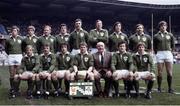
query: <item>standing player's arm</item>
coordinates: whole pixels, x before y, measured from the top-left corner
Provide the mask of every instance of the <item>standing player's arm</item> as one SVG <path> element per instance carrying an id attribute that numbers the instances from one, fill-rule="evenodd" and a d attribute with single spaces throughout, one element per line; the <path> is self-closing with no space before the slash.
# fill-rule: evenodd
<path id="1" fill-rule="evenodd" d="M 49 68 L 49 72 L 51 73 L 55 70 L 56 58 L 54 54 L 52 55 L 51 56 L 52 60 L 51 58 L 51 64 L 50 62 L 51 66 Z"/>
<path id="2" fill-rule="evenodd" d="M 106 30 L 104 30 L 104 36 L 100 36 L 99 39 L 99 40 L 103 42 L 107 45 L 108 43 L 108 31 Z"/>
<path id="3" fill-rule="evenodd" d="M 26 49 L 25 51 L 26 46 L 25 39 L 23 39 L 22 42 L 21 46 L 22 50 L 22 54 L 25 54 Z"/>
<path id="4" fill-rule="evenodd" d="M 148 70 L 152 73 L 156 72 L 155 71 L 155 67 L 152 56 L 149 55 L 149 60 L 150 70 Z"/>
<path id="5" fill-rule="evenodd" d="M 133 57 L 133 72 L 134 72 L 138 71 L 137 64 L 138 64 L 136 60 L 136 55 L 133 55 L 132 59 Z"/>
<path id="6" fill-rule="evenodd" d="M 89 41 L 89 34 L 86 30 L 85 32 L 85 41 L 88 45 Z"/>
<path id="7" fill-rule="evenodd" d="M 153 49 L 156 55 L 157 51 L 157 40 L 156 36 L 154 36 L 153 41 Z"/>
<path id="8" fill-rule="evenodd" d="M 78 71 L 78 66 L 77 68 L 78 64 L 78 59 L 76 54 L 75 57 L 73 59 L 73 69 L 76 74 Z"/>
<path id="9" fill-rule="evenodd" d="M 56 43 L 56 39 L 57 38 L 53 37 L 54 40 L 53 45 L 54 49 L 54 53 L 55 53 L 59 50 L 56 49 L 58 49 L 58 45 Z"/>
<path id="10" fill-rule="evenodd" d="M 24 72 L 24 71 L 28 71 L 26 69 L 25 62 L 25 58 L 22 58 L 20 67 L 18 71 L 17 70 L 17 74 L 20 74 Z"/>
<path id="11" fill-rule="evenodd" d="M 172 52 L 175 48 L 175 36 L 174 38 L 173 34 L 171 34 L 171 46 Z"/>
<path id="12" fill-rule="evenodd" d="M 5 44 L 5 51 L 9 56 L 9 41 L 10 40 L 6 39 Z"/>
<path id="13" fill-rule="evenodd" d="M 136 45 L 133 45 L 132 36 L 132 34 L 129 39 L 129 49 L 132 53 L 133 51 L 133 46 L 134 46 Z"/>
<path id="14" fill-rule="evenodd" d="M 89 60 L 89 65 L 88 72 L 92 72 L 93 70 L 94 64 L 94 60 L 92 55 L 88 56 L 90 57 Z"/>
<path id="15" fill-rule="evenodd" d="M 129 68 L 129 72 L 133 72 L 134 67 L 133 63 L 133 59 L 131 55 L 130 54 L 128 60 Z"/>
<path id="16" fill-rule="evenodd" d="M 125 33 L 124 37 L 125 35 L 125 40 L 127 45 L 129 45 L 129 40 L 127 35 Z"/>
<path id="17" fill-rule="evenodd" d="M 148 36 L 148 49 L 151 53 L 152 49 L 151 38 L 152 37 Z"/>
<path id="18" fill-rule="evenodd" d="M 97 42 L 97 39 L 94 35 L 94 31 L 92 29 L 89 33 L 89 41 L 88 39 L 90 46 L 92 42 L 92 44 L 95 42 Z"/>
<path id="19" fill-rule="evenodd" d="M 113 72 L 116 71 L 116 67 L 115 67 L 117 63 L 116 54 L 113 54 L 111 62 L 111 69 Z"/>
<path id="20" fill-rule="evenodd" d="M 40 46 L 40 39 L 42 38 L 39 37 L 36 43 L 37 50 L 38 54 L 41 54 L 41 50 L 42 48 Z"/>
<path id="21" fill-rule="evenodd" d="M 68 42 L 70 47 L 70 51 L 72 51 L 73 47 L 73 34 L 71 33 L 69 37 L 69 41 Z"/>
<path id="22" fill-rule="evenodd" d="M 42 60 L 43 62 L 42 55 L 40 55 L 39 60 L 39 72 L 42 72 L 43 71 L 43 67 Z"/>
<path id="23" fill-rule="evenodd" d="M 35 59 L 35 66 L 32 71 L 34 72 L 32 73 L 38 73 L 39 71 L 40 65 L 39 61 L 40 63 L 39 56 L 36 56 Z"/>

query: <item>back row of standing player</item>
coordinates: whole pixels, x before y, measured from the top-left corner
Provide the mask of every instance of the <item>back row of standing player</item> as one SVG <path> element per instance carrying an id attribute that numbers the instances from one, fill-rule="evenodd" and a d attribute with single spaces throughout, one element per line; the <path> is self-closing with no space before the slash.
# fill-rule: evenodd
<path id="1" fill-rule="evenodd" d="M 61 24 L 60 27 L 60 33 L 56 36 L 55 37 L 51 35 L 51 27 L 47 25 L 47 26 L 44 27 L 43 35 L 38 38 L 34 33 L 35 32 L 35 28 L 34 26 L 30 26 L 29 25 L 28 30 L 27 38 L 23 39 L 19 36 L 19 28 L 15 26 L 12 27 L 11 33 L 11 37 L 7 40 L 6 41 L 6 51 L 9 56 L 9 62 L 10 68 L 9 66 L 10 76 L 10 82 L 11 86 L 13 84 L 11 83 L 14 78 L 15 73 L 19 63 L 20 63 L 22 57 L 21 54 L 23 54 L 27 45 L 32 45 L 35 53 L 41 54 L 43 49 L 43 45 L 48 44 L 46 43 L 50 44 L 50 49 L 52 53 L 58 52 L 60 45 L 64 43 L 68 43 L 70 48 L 71 54 L 75 55 L 76 54 L 80 52 L 79 48 L 79 44 L 82 42 L 86 42 L 88 44 L 89 50 L 91 53 L 95 53 L 97 51 L 96 46 L 97 42 L 102 42 L 106 45 L 106 49 L 110 51 L 110 52 L 114 52 L 118 51 L 118 43 L 124 41 L 127 43 L 130 51 L 135 52 L 136 48 L 136 45 L 140 42 L 146 43 L 145 44 L 146 50 L 149 51 L 155 50 L 153 52 L 157 53 L 158 73 L 157 77 L 158 87 L 158 91 L 161 92 L 162 72 L 164 64 L 164 62 L 166 67 L 167 73 L 167 80 L 169 87 L 169 92 L 172 92 L 171 86 L 172 80 L 172 63 L 173 59 L 171 51 L 175 48 L 174 42 L 174 38 L 172 34 L 168 32 L 167 31 L 167 24 L 164 20 L 159 23 L 159 31 L 154 37 L 154 45 L 152 50 L 151 45 L 151 37 L 148 35 L 144 33 L 144 26 L 141 24 L 137 24 L 136 27 L 136 33 L 128 38 L 127 35 L 121 32 L 121 24 L 120 22 L 116 22 L 113 27 L 114 28 L 114 32 L 110 35 L 108 35 L 108 31 L 107 30 L 102 28 L 102 21 L 97 19 L 96 24 L 96 28 L 91 30 L 90 33 L 89 33 L 83 29 L 82 28 L 82 20 L 80 19 L 76 19 L 75 22 L 75 27 L 74 31 L 69 34 L 67 32 L 67 28 L 66 24 Z M 17 65 L 14 65 L 14 63 L 17 63 Z M 12 59 L 15 58 L 15 61 Z"/>

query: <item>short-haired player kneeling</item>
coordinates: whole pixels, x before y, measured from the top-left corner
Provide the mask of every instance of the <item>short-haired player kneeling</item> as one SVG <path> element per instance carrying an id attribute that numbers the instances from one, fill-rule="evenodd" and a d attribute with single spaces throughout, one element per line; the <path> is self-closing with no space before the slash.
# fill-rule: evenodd
<path id="1" fill-rule="evenodd" d="M 38 75 L 39 69 L 39 60 L 38 56 L 33 54 L 33 47 L 31 45 L 27 45 L 26 49 L 26 53 L 24 57 L 22 58 L 20 70 L 18 72 L 14 77 L 15 87 L 17 89 L 19 88 L 20 80 L 27 80 L 28 87 L 27 92 L 27 99 L 32 99 L 33 97 L 33 90 L 35 82 L 36 76 Z"/>
<path id="2" fill-rule="evenodd" d="M 145 44 L 140 42 L 139 44 L 138 42 L 137 49 L 137 53 L 133 55 L 133 59 L 135 68 L 134 77 L 133 83 L 136 91 L 136 95 L 138 98 L 139 92 L 139 84 L 138 80 L 140 80 L 141 79 L 146 81 L 147 83 L 147 90 L 145 94 L 145 98 L 150 99 L 152 98 L 151 93 L 151 92 L 155 78 L 154 69 L 155 71 L 154 67 L 154 63 L 152 58 L 150 54 L 146 52 L 145 51 Z"/>

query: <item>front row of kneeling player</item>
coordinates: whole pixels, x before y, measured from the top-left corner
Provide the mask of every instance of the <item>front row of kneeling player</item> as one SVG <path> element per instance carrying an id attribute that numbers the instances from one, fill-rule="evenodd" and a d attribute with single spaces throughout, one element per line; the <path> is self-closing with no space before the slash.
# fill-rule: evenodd
<path id="1" fill-rule="evenodd" d="M 69 90 L 69 82 L 76 81 L 82 78 L 85 82 L 89 80 L 95 83 L 99 97 L 103 96 L 108 97 L 111 86 L 114 86 L 115 90 L 115 96 L 118 97 L 119 95 L 119 85 L 118 80 L 124 79 L 127 87 L 126 92 L 126 97 L 128 98 L 132 97 L 130 92 L 133 85 L 136 92 L 136 98 L 139 94 L 139 84 L 138 80 L 142 79 L 147 82 L 147 89 L 145 97 L 149 99 L 151 98 L 151 91 L 155 77 L 154 70 L 154 66 L 152 58 L 149 53 L 146 52 L 144 43 L 139 43 L 137 46 L 137 53 L 133 54 L 126 52 L 126 43 L 124 42 L 119 43 L 118 48 L 119 51 L 111 55 L 111 53 L 105 51 L 105 46 L 103 42 L 98 42 L 97 45 L 98 52 L 92 55 L 87 52 L 87 44 L 83 42 L 80 45 L 80 53 L 73 57 L 68 51 L 68 45 L 64 43 L 61 47 L 60 53 L 56 55 L 50 52 L 50 48 L 48 44 L 44 46 L 43 50 L 43 54 L 39 56 L 33 54 L 33 49 L 31 45 L 26 46 L 26 54 L 22 60 L 21 67 L 17 74 L 14 76 L 13 87 L 10 92 L 10 98 L 15 98 L 19 91 L 20 80 L 27 80 L 28 83 L 27 96 L 29 99 L 33 98 L 33 93 L 34 85 L 36 85 L 36 91 L 35 93 L 39 99 L 43 95 L 47 99 L 50 93 L 51 85 L 51 81 L 55 89 L 54 94 L 57 97 L 62 90 L 61 87 L 62 79 L 64 79 L 65 89 L 65 94 L 69 95 L 68 94 Z M 100 81 L 101 77 L 105 79 L 105 88 L 103 93 L 102 91 Z"/>

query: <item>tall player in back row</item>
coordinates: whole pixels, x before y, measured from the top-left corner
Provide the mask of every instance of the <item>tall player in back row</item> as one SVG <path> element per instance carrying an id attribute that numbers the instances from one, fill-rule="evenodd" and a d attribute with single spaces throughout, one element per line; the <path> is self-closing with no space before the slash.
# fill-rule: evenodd
<path id="1" fill-rule="evenodd" d="M 6 52 L 8 55 L 9 69 L 10 77 L 9 81 L 10 79 L 10 98 L 14 97 L 13 93 L 14 95 L 14 91 L 15 92 L 18 92 L 19 89 L 15 89 L 17 90 L 15 91 L 14 86 L 15 85 L 14 82 L 14 77 L 19 68 L 20 64 L 21 64 L 22 54 L 22 46 L 21 48 L 22 44 L 21 46 L 22 42 L 22 38 L 19 35 L 19 31 L 20 31 L 18 27 L 16 26 L 12 26 L 11 33 L 11 34 L 10 38 L 6 40 L 6 46 L 5 48 Z"/>
<path id="2" fill-rule="evenodd" d="M 160 21 L 158 27 L 159 25 L 159 31 L 154 37 L 154 50 L 156 54 L 157 64 L 158 73 L 157 78 L 158 87 L 158 91 L 161 92 L 162 73 L 164 65 L 165 65 L 167 73 L 168 90 L 169 93 L 173 93 L 172 84 L 172 79 L 173 63 L 173 58 L 172 51 L 174 50 L 175 46 L 174 38 L 173 34 L 172 34 L 168 32 L 167 31 L 167 23 L 164 21 Z"/>

